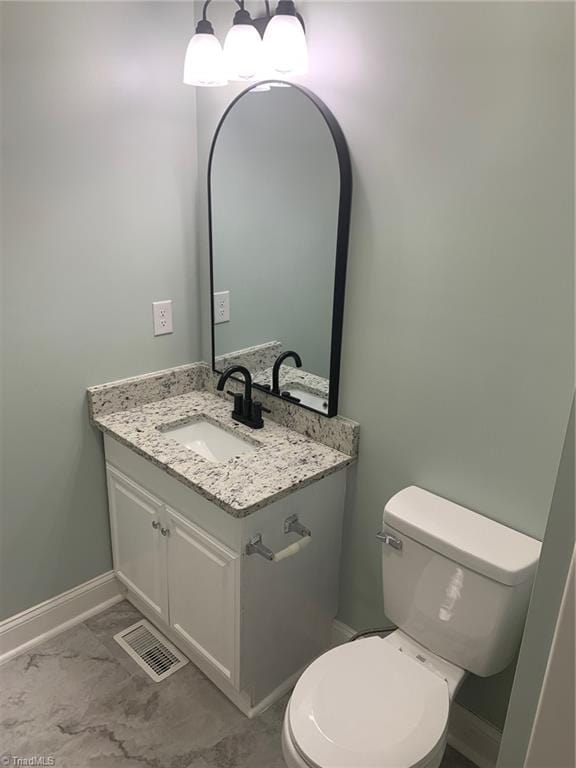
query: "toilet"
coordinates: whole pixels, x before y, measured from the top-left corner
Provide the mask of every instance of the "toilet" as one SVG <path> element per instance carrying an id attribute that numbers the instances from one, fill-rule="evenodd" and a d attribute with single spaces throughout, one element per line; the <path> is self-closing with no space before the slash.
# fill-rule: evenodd
<path id="1" fill-rule="evenodd" d="M 468 672 L 484 677 L 501 672 L 512 660 L 521 637 L 533 579 L 540 552 L 541 542 L 413 485 L 397 493 L 385 507 L 381 533 L 384 612 L 399 628 L 385 637 L 374 636 L 342 645 L 322 654 L 302 674 L 295 687 L 285 713 L 282 735 L 283 755 L 288 768 L 439 768 L 445 750 L 451 704 Z"/>

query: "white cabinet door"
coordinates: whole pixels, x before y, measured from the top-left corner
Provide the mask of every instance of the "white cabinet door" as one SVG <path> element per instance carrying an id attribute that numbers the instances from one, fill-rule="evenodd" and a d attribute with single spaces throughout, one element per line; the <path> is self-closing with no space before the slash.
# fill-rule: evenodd
<path id="1" fill-rule="evenodd" d="M 239 561 L 238 555 L 172 510 L 167 508 L 170 532 L 169 537 L 168 576 L 170 600 L 170 625 L 180 636 L 236 686 L 237 682 Z"/>
<path id="2" fill-rule="evenodd" d="M 166 554 L 168 534 L 164 521 L 164 509 L 162 503 L 108 464 L 107 470 L 110 513 L 114 566 L 117 576 L 143 601 L 160 617 L 168 620 L 167 580 L 166 573 Z"/>

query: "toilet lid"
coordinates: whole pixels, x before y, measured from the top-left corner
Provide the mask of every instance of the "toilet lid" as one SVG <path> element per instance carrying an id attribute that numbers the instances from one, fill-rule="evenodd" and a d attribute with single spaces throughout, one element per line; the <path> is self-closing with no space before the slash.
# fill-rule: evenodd
<path id="1" fill-rule="evenodd" d="M 310 665 L 300 678 L 291 697 L 289 708 L 289 723 L 295 745 L 312 765 L 334 768 L 393 768 L 417 766 L 436 749 L 446 730 L 450 704 L 447 684 L 444 680 L 380 638 L 376 637 L 345 644 L 327 652 Z"/>

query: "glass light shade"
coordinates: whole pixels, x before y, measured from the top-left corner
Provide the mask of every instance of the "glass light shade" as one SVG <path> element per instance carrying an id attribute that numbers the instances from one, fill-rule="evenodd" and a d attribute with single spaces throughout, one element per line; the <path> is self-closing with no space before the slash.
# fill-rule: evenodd
<path id="1" fill-rule="evenodd" d="M 226 74 L 231 80 L 250 80 L 256 77 L 262 71 L 263 55 L 263 43 L 259 33 L 252 24 L 234 24 L 227 33 L 224 44 L 224 58 Z"/>
<path id="2" fill-rule="evenodd" d="M 183 80 L 185 84 L 200 86 L 221 86 L 227 84 L 224 65 L 223 52 L 220 43 L 214 34 L 196 33 L 191 39 L 186 50 Z"/>
<path id="3" fill-rule="evenodd" d="M 285 75 L 298 75 L 305 74 L 308 69 L 308 56 L 307 45 L 304 30 L 301 23 L 297 17 L 292 15 L 274 15 L 267 24 L 263 39 L 267 63 L 275 73 Z"/>

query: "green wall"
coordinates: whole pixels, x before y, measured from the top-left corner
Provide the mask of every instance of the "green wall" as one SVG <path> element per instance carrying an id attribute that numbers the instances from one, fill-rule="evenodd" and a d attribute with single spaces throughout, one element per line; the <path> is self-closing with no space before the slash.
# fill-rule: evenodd
<path id="1" fill-rule="evenodd" d="M 310 52 L 310 75 L 300 80 L 315 91 L 335 113 L 348 140 L 354 168 L 354 187 L 342 364 L 340 412 L 361 422 L 360 460 L 352 477 L 344 543 L 340 618 L 357 629 L 383 622 L 379 546 L 375 538 L 386 499 L 404 486 L 414 483 L 539 538 L 544 532 L 573 390 L 573 139 L 574 135 L 573 8 L 567 3 L 446 3 L 302 2 L 298 7 L 305 18 Z M 461 694 L 462 703 L 501 727 L 504 721 L 513 670 L 490 679 L 469 678 Z M 198 91 L 199 171 L 202 179 L 211 136 L 219 117 L 239 87 Z M 209 10 L 219 35 L 224 35 L 232 15 L 224 3 Z M 206 231 L 199 231 L 200 252 L 206 269 Z M 200 222 L 206 222 L 205 204 L 200 196 Z M 203 328 L 204 355 L 209 354 L 208 336 Z"/>
<path id="2" fill-rule="evenodd" d="M 199 359 L 199 345 L 194 220 L 195 171 L 194 90 L 181 85 L 182 56 L 193 24 L 191 7 L 181 3 L 99 3 L 3 2 L 2 7 L 2 183 L 3 351 L 2 360 L 4 473 L 1 506 L 1 616 L 10 616 L 108 570 L 111 564 L 101 437 L 88 425 L 85 386 Z M 175 335 L 152 337 L 151 301 L 173 298 Z"/>

